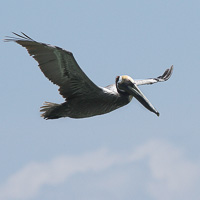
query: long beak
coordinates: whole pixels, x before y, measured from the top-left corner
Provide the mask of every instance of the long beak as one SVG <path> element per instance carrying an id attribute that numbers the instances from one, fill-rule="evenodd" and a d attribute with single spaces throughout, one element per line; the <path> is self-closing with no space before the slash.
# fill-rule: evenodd
<path id="1" fill-rule="evenodd" d="M 159 115 L 159 113 L 149 101 L 144 95 L 138 87 L 134 84 L 133 87 L 129 86 L 128 87 L 129 93 L 133 95 L 142 105 L 152 112 L 154 112 L 158 117 Z"/>

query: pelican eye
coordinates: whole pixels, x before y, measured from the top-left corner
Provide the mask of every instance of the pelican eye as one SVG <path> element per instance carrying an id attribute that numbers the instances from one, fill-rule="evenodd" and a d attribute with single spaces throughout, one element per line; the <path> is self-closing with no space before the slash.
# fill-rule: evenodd
<path id="1" fill-rule="evenodd" d="M 128 83 L 129 85 L 133 87 L 135 84 L 135 83 L 129 80 Z"/>

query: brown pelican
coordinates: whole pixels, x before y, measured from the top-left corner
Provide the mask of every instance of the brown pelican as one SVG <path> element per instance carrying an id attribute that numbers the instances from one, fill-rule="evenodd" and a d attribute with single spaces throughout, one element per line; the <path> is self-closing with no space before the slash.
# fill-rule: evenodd
<path id="1" fill-rule="evenodd" d="M 59 86 L 59 91 L 66 101 L 61 104 L 46 102 L 44 104 L 41 108 L 42 116 L 46 119 L 55 119 L 63 117 L 78 118 L 84 118 L 107 113 L 126 105 L 135 97 L 142 105 L 152 112 L 159 116 L 159 112 L 155 108 L 144 95 L 138 87 L 140 85 L 151 84 L 168 80 L 172 74 L 173 66 L 166 70 L 163 75 L 156 78 L 152 78 L 143 80 L 134 80 L 130 77 L 126 75 L 116 77 L 115 83 L 106 87 L 99 87 L 93 83 L 81 69 L 77 63 L 72 53 L 56 46 L 38 42 L 32 39 L 22 32 L 22 35 L 14 33 L 17 37 L 7 37 L 6 41 L 13 41 L 26 48 L 29 54 L 37 61 L 42 72 L 50 81 Z"/>

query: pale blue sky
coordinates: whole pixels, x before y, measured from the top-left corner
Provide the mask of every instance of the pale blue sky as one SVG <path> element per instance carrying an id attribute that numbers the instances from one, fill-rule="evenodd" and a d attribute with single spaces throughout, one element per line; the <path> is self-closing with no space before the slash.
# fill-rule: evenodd
<path id="1" fill-rule="evenodd" d="M 174 73 L 168 82 L 139 87 L 161 114 L 159 118 L 140 105 L 135 99 L 125 107 L 105 115 L 84 119 L 76 120 L 68 118 L 46 121 L 40 117 L 39 108 L 45 101 L 60 103 L 64 101 L 57 91 L 57 87 L 47 80 L 37 66 L 36 61 L 29 56 L 25 49 L 14 43 L 1 43 L 0 47 L 1 59 L 0 88 L 1 92 L 0 105 L 0 200 L 38 200 L 42 199 L 55 200 L 75 199 L 80 200 L 133 200 L 179 200 L 198 199 L 200 195 L 199 187 L 200 183 L 200 126 L 199 122 L 200 102 L 199 76 L 200 72 L 200 1 L 171 0 L 167 1 L 155 0 L 128 1 L 100 0 L 70 1 L 66 0 L 48 1 L 30 0 L 8 1 L 1 1 L 0 14 L 1 38 L 14 32 L 24 32 L 35 40 L 56 45 L 73 52 L 74 56 L 83 70 L 97 85 L 104 86 L 114 83 L 116 76 L 126 74 L 135 79 L 155 77 L 162 74 L 166 68 L 174 64 Z"/>

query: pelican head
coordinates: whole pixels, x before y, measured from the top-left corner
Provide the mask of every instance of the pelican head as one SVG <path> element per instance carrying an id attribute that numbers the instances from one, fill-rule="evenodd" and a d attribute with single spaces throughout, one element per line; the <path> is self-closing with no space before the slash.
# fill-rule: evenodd
<path id="1" fill-rule="evenodd" d="M 149 101 L 137 86 L 135 81 L 129 76 L 125 75 L 121 76 L 117 76 L 116 79 L 116 86 L 118 93 L 126 95 L 128 94 L 130 98 L 129 98 L 131 101 L 132 97 L 134 97 L 145 107 L 152 112 L 154 112 L 158 117 L 159 115 L 159 113 Z"/>

